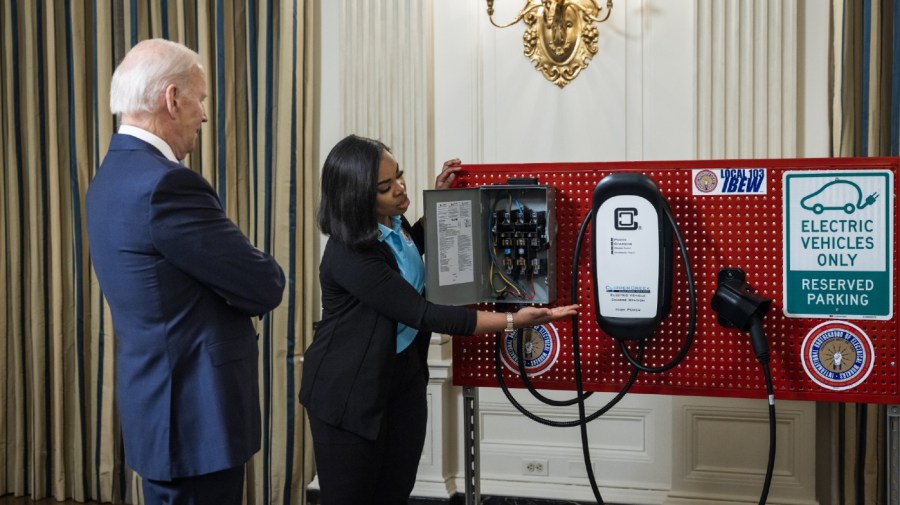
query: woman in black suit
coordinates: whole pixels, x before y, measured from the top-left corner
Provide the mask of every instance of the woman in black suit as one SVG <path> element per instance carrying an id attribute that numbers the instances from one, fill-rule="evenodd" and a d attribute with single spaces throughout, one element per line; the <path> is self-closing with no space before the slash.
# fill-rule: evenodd
<path id="1" fill-rule="evenodd" d="M 410 204 L 402 172 L 389 149 L 379 141 L 351 135 L 334 145 L 323 166 L 318 222 L 321 231 L 329 237 L 320 266 L 323 313 L 312 343 L 305 353 L 300 400 L 309 414 L 323 505 L 405 504 L 413 488 L 424 442 L 427 417 L 426 390 L 428 371 L 426 360 L 431 332 L 471 335 L 542 324 L 575 315 L 577 305 L 552 308 L 525 307 L 512 315 L 430 303 L 423 296 L 425 271 L 421 256 L 425 244 L 422 220 L 411 226 L 403 216 Z M 459 159 L 447 161 L 436 181 L 437 189 L 449 188 L 461 166 Z"/>

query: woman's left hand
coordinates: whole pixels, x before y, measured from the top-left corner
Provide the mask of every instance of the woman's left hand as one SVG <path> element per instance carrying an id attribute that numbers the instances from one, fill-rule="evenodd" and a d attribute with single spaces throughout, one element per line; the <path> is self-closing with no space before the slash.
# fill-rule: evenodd
<path id="1" fill-rule="evenodd" d="M 572 305 L 552 307 L 553 308 L 531 306 L 525 307 L 514 313 L 515 328 L 526 327 L 530 327 L 574 316 L 580 308 L 580 304 L 572 304 Z"/>
<path id="2" fill-rule="evenodd" d="M 446 189 L 451 188 L 453 183 L 456 179 L 458 173 L 461 169 L 461 159 L 455 158 L 445 162 L 440 173 L 438 175 L 435 181 L 435 189 Z"/>

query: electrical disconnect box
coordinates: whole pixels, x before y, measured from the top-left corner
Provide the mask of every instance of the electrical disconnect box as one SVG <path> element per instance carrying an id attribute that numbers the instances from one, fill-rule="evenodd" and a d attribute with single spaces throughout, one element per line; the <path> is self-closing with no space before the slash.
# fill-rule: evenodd
<path id="1" fill-rule="evenodd" d="M 509 184 L 471 188 L 424 191 L 426 229 L 426 296 L 432 302 L 453 305 L 488 303 L 547 304 L 556 300 L 556 246 L 555 188 L 533 184 Z"/>

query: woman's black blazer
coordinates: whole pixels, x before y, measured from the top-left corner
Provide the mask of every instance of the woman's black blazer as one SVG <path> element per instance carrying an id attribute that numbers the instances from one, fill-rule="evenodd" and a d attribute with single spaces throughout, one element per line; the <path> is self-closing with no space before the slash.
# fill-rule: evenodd
<path id="1" fill-rule="evenodd" d="M 380 242 L 365 251 L 355 250 L 336 240 L 329 239 L 320 266 L 323 314 L 312 343 L 305 353 L 299 398 L 310 414 L 325 422 L 370 439 L 375 439 L 380 428 L 396 354 L 397 322 L 419 329 L 413 344 L 424 363 L 432 332 L 469 336 L 475 331 L 476 313 L 472 308 L 431 304 L 401 276 L 395 257 L 387 245 Z M 403 218 L 403 224 L 422 254 L 424 232 L 420 221 L 413 227 Z"/>

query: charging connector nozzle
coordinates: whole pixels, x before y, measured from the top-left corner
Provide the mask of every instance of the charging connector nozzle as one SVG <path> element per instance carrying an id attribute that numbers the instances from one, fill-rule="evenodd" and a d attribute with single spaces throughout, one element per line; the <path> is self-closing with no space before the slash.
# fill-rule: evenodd
<path id="1" fill-rule="evenodd" d="M 712 299 L 711 308 L 717 312 L 719 324 L 724 327 L 732 327 L 750 334 L 752 346 L 758 360 L 768 362 L 769 356 L 768 346 L 762 326 L 762 320 L 770 308 L 772 300 L 757 294 L 745 280 L 744 271 L 738 268 L 727 268 L 720 270 L 718 277 L 718 287 Z"/>
<path id="2" fill-rule="evenodd" d="M 746 282 L 743 270 L 736 268 L 721 269 L 718 276 L 718 286 L 711 302 L 711 306 L 718 314 L 718 322 L 725 327 L 733 327 L 750 334 L 750 338 L 756 357 L 762 368 L 766 384 L 769 406 L 769 432 L 770 436 L 769 453 L 764 482 L 759 502 L 761 505 L 766 503 L 774 468 L 776 445 L 776 422 L 774 392 L 769 365 L 769 350 L 762 322 L 771 305 L 772 300 L 755 293 L 750 285 Z"/>

